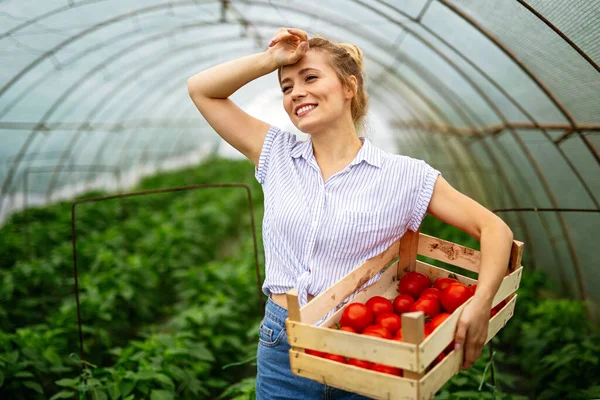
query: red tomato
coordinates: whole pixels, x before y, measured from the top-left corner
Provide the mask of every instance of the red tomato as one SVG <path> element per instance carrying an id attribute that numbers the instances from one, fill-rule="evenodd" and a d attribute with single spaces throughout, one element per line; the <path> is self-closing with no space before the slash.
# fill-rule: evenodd
<path id="1" fill-rule="evenodd" d="M 349 326 L 343 326 L 339 328 L 339 330 L 355 333 L 356 333 L 356 330 L 353 328 Z"/>
<path id="2" fill-rule="evenodd" d="M 441 302 L 443 307 L 447 312 L 451 313 L 453 312 L 471 297 L 471 292 L 469 288 L 463 284 L 459 283 L 456 283 L 449 285 L 442 291 L 442 295 Z"/>
<path id="3" fill-rule="evenodd" d="M 318 357 L 324 357 L 326 353 L 315 350 L 309 349 L 305 349 L 305 353 L 311 355 Z"/>
<path id="4" fill-rule="evenodd" d="M 399 368 L 394 367 L 381 364 L 374 364 L 371 369 L 374 371 L 380 372 L 397 376 L 403 376 L 403 370 Z"/>
<path id="5" fill-rule="evenodd" d="M 368 327 L 363 331 L 363 334 L 375 333 L 379 335 L 383 338 L 390 339 L 392 338 L 392 334 L 385 327 L 377 325 L 373 325 Z"/>
<path id="6" fill-rule="evenodd" d="M 374 296 L 368 300 L 365 304 L 373 313 L 376 318 L 379 314 L 389 313 L 393 313 L 393 307 L 392 302 L 385 298 L 381 296 Z"/>
<path id="7" fill-rule="evenodd" d="M 432 333 L 434 329 L 431 324 L 431 322 L 426 322 L 424 325 L 424 338 L 426 338 Z"/>
<path id="8" fill-rule="evenodd" d="M 402 341 L 402 328 L 400 328 L 394 337 L 393 340 Z"/>
<path id="9" fill-rule="evenodd" d="M 359 333 L 363 331 L 366 327 L 373 324 L 374 320 L 374 316 L 371 310 L 364 304 L 355 302 L 348 305 L 344 310 L 339 322 L 340 322 L 340 325 L 352 327 L 355 331 Z"/>
<path id="10" fill-rule="evenodd" d="M 433 286 L 441 291 L 443 291 L 444 288 L 453 283 L 460 283 L 457 279 L 446 277 L 442 278 L 439 278 L 434 281 Z"/>
<path id="11" fill-rule="evenodd" d="M 334 361 L 342 363 L 347 364 L 347 358 L 340 355 L 325 353 L 323 357 L 323 358 Z"/>
<path id="12" fill-rule="evenodd" d="M 426 275 L 422 273 L 415 271 L 410 271 L 403 276 L 400 280 L 398 287 L 399 292 L 402 294 L 406 294 L 410 295 L 414 300 L 418 299 L 422 291 L 427 288 L 431 286 L 431 282 L 430 278 Z"/>
<path id="13" fill-rule="evenodd" d="M 422 298 L 426 296 L 438 298 L 436 299 L 440 300 L 441 298 L 441 290 L 438 289 L 433 287 L 429 287 L 431 288 L 427 288 L 421 293 L 420 298 Z"/>
<path id="14" fill-rule="evenodd" d="M 376 324 L 385 328 L 393 335 L 395 335 L 397 331 L 401 328 L 401 317 L 393 313 L 384 313 L 377 316 L 376 320 Z"/>
<path id="15" fill-rule="evenodd" d="M 353 365 L 358 367 L 367 369 L 371 369 L 374 364 L 374 363 L 368 361 L 355 359 L 354 358 L 350 358 L 348 361 L 348 364 Z"/>
<path id="16" fill-rule="evenodd" d="M 443 312 L 445 313 L 441 313 L 432 319 L 430 322 L 433 329 L 434 330 L 440 325 L 449 317 L 452 315 L 449 313 Z"/>
<path id="17" fill-rule="evenodd" d="M 426 298 L 420 298 L 415 302 L 411 308 L 411 312 L 419 311 L 423 311 L 427 317 L 433 318 L 438 315 L 441 311 L 441 306 L 440 301 L 436 298 L 424 297 Z"/>
<path id="18" fill-rule="evenodd" d="M 477 285 L 476 283 L 475 285 L 473 285 L 469 286 L 469 288 L 471 291 L 472 295 L 474 295 L 476 291 Z"/>
<path id="19" fill-rule="evenodd" d="M 412 297 L 406 294 L 400 294 L 394 298 L 393 303 L 394 312 L 398 315 L 400 315 L 406 312 L 409 312 L 411 307 L 415 301 Z"/>

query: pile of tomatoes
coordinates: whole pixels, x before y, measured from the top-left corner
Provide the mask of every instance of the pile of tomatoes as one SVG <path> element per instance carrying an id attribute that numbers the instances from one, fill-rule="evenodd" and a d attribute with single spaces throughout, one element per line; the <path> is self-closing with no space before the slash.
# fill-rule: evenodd
<path id="1" fill-rule="evenodd" d="M 354 302 L 347 305 L 338 323 L 332 328 L 354 333 L 378 337 L 391 340 L 402 341 L 402 325 L 401 314 L 408 312 L 422 311 L 425 315 L 425 337 L 429 336 L 446 319 L 475 293 L 476 285 L 468 286 L 451 277 L 438 278 L 434 282 L 425 274 L 416 271 L 412 271 L 405 274 L 401 279 L 398 285 L 399 294 L 391 301 L 381 296 L 371 297 L 366 303 Z M 403 376 L 402 369 L 343 356 L 306 349 L 306 353 L 331 360 L 397 376 Z M 453 348 L 455 343 L 451 343 L 437 358 L 432 365 L 438 364 Z M 503 306 L 504 302 L 494 308 L 491 313 L 490 318 Z"/>

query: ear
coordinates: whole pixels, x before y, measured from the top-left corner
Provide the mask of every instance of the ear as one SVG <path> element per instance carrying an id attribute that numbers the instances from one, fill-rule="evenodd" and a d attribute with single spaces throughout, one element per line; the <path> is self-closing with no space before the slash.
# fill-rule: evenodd
<path id="1" fill-rule="evenodd" d="M 348 99 L 352 99 L 355 95 L 357 91 L 358 87 L 357 79 L 354 75 L 350 75 L 349 82 L 350 86 L 346 86 L 345 91 L 345 98 Z"/>

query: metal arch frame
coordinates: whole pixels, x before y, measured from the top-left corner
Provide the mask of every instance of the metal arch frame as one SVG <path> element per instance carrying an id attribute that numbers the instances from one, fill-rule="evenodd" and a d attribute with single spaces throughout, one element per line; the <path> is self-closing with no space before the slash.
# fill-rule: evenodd
<path id="1" fill-rule="evenodd" d="M 370 6 L 365 6 L 377 14 L 400 26 L 406 31 L 411 34 L 424 45 L 429 48 L 440 57 L 460 75 L 476 92 L 506 126 L 509 122 L 502 111 L 498 108 L 493 100 L 460 68 L 448 57 L 444 54 L 434 45 L 401 21 L 395 19 Z M 518 136 L 516 131 L 512 128 L 511 133 L 521 149 L 526 155 L 529 161 L 534 167 L 538 176 L 543 183 L 548 196 L 555 207 L 558 207 L 549 186 L 545 180 L 539 166 L 522 141 Z M 577 170 L 560 148 L 559 153 L 561 154 L 596 206 L 599 207 L 598 202 L 590 189 Z M 452 46 L 436 34 L 434 36 L 455 53 L 471 65 L 474 65 L 467 57 Z M 407 14 L 389 5 L 381 0 L 376 0 L 380 3 L 384 4 L 389 7 L 422 26 L 428 32 L 433 35 L 433 32 L 424 25 Z M 494 82 L 487 74 L 483 77 L 492 82 Z M 552 143 L 552 140 L 545 131 L 543 132 Z M 444 4 L 446 4 L 446 0 L 438 0 Z M 355 2 L 361 3 L 361 0 L 352 0 Z M 594 154 L 593 145 L 590 149 Z M 570 121 L 572 125 L 574 121 Z"/>
<path id="2" fill-rule="evenodd" d="M 534 164 L 536 171 L 539 174 L 537 175 L 541 175 L 540 170 L 539 172 L 539 167 L 535 161 L 536 160 L 532 160 L 530 157 L 530 154 L 528 154 L 528 158 L 530 158 L 530 163 L 531 162 Z M 540 177 L 545 185 L 546 186 L 547 186 L 545 181 L 544 180 L 543 176 L 540 176 Z M 522 146 L 522 143 L 519 138 L 518 140 L 517 140 L 520 146 Z M 442 0 L 439 1 L 442 2 L 442 3 L 448 5 L 448 4 L 446 1 Z M 19 74 L 18 76 L 23 74 L 24 72 L 24 70 L 22 70 Z M 34 64 L 36 63 L 34 60 L 34 63 L 30 64 L 29 68 L 30 67 Z M 154 9 L 159 9 L 159 7 L 151 7 Z M 513 134 L 517 137 L 516 132 L 513 131 Z M 585 140 L 587 139 L 584 139 L 584 142 L 589 144 L 590 143 Z M 173 5 L 174 4 L 169 4 L 169 7 L 172 7 Z M 553 197 L 550 194 L 552 192 L 549 192 L 549 196 L 549 197 Z M 93 26 L 95 27 L 93 27 L 89 29 L 94 29 L 97 25 Z M 10 83 L 9 84 L 13 83 L 14 82 L 14 78 Z M 104 24 L 108 21 L 105 21 L 101 24 Z M 5 90 L 6 86 L 3 89 L 2 87 L 3 92 Z M 123 16 L 121 16 L 117 18 L 123 18 Z M 597 155 L 594 151 L 594 155 L 598 156 Z M 576 258 L 573 259 L 576 261 Z M 465 17 L 463 14 L 463 18 Z M 457 72 L 459 71 L 461 70 L 457 70 Z M 581 134 L 580 132 L 577 133 Z M 476 25 L 474 24 L 473 24 L 474 26 Z M 481 29 L 481 27 L 478 28 Z M 574 122 L 572 121 L 571 121 L 572 123 Z M 583 184 L 585 184 L 584 181 Z M 547 190 L 549 189 L 547 188 L 546 188 Z M 414 31 L 413 34 L 414 36 Z M 65 43 L 64 41 L 63 44 Z"/>
<path id="3" fill-rule="evenodd" d="M 109 92 L 104 95 L 104 97 L 97 102 L 95 107 L 89 112 L 85 118 L 86 121 L 92 120 L 96 114 L 100 112 L 106 105 L 109 102 L 115 98 L 116 93 L 121 92 L 133 82 L 135 82 L 134 77 L 139 75 L 140 71 L 147 71 L 149 66 L 158 66 L 162 67 L 166 64 L 163 62 L 156 63 L 153 59 L 151 61 L 128 73 L 117 86 L 118 90 L 113 92 Z M 82 135 L 80 133 L 87 127 L 83 126 L 73 134 L 73 135 L 56 166 L 55 172 L 50 179 L 47 195 L 52 191 L 59 177 L 62 166 L 61 163 L 70 156 L 70 152 Z M 198 47 L 198 44 L 188 46 L 180 47 L 177 50 L 182 52 L 191 47 Z M 219 54 L 219 50 L 213 53 L 204 56 L 208 59 Z M 126 112 L 131 112 L 133 110 L 125 108 Z M 189 65 L 184 65 L 183 68 L 189 68 Z M 167 72 L 173 73 L 175 71 L 171 70 Z M 236 50 L 244 50 L 241 47 Z M 171 61 L 171 59 L 165 61 Z"/>
<path id="4" fill-rule="evenodd" d="M 410 31 L 413 35 L 413 36 L 419 40 L 441 57 L 455 69 L 459 74 L 463 76 L 467 81 L 486 102 L 493 109 L 498 113 L 500 111 L 495 109 L 495 104 L 487 99 L 483 92 L 481 91 L 479 87 L 469 80 L 463 72 L 462 74 L 462 70 L 455 65 L 446 57 L 434 46 L 428 42 L 423 38 L 407 27 L 399 21 L 391 20 L 401 26 L 406 30 Z M 353 0 L 358 2 L 362 5 L 385 17 L 385 18 L 390 19 L 387 15 L 383 15 L 380 11 L 366 5 L 358 0 Z M 162 8 L 157 6 L 153 6 L 145 9 L 141 9 L 145 11 L 145 12 L 154 11 Z M 91 28 L 107 25 L 110 20 L 95 25 Z M 125 14 L 123 15 L 112 19 L 112 21 L 119 20 L 122 20 L 124 15 L 125 16 L 129 14 Z M 68 42 L 73 40 L 69 39 L 57 46 L 58 48 L 63 46 Z M 585 189 L 588 185 L 581 178 L 580 180 Z M 464 59 L 468 60 L 465 56 L 460 53 L 456 53 Z M 171 2 L 168 7 L 170 9 L 175 5 Z M 304 10 L 292 9 L 295 11 L 300 12 L 304 12 Z M 413 18 L 403 13 L 407 18 L 414 20 Z M 577 177 L 578 174 L 577 169 L 573 169 Z M 265 3 L 259 3 L 258 6 L 265 6 Z M 401 11 L 394 8 L 398 12 L 402 13 Z M 570 163 L 567 158 L 567 163 L 571 164 Z M 252 4 L 257 2 L 251 1 Z M 133 15 L 137 15 L 136 11 Z M 588 193 L 591 193 L 588 188 Z M 390 8 L 390 6 L 383 2 Z M 291 8 L 284 6 L 281 7 Z M 179 3 L 185 3 L 184 1 Z M 513 132 L 513 134 L 517 134 Z"/>
<path id="5" fill-rule="evenodd" d="M 573 117 L 563 104 L 559 101 L 551 90 L 541 82 L 540 78 L 532 71 L 514 53 L 489 31 L 481 26 L 480 24 L 457 7 L 446 0 L 437 0 L 470 24 L 493 43 L 511 59 L 523 72 L 527 74 L 555 105 L 567 120 L 571 126 L 572 130 L 569 135 L 575 132 L 579 135 L 582 140 L 600 164 L 600 155 L 593 145 L 580 131 L 576 129 L 575 119 Z"/>

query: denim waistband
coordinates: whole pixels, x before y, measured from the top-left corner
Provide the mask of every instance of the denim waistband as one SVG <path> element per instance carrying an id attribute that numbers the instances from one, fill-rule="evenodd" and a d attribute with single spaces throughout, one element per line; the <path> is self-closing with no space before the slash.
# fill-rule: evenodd
<path id="1" fill-rule="evenodd" d="M 269 297 L 267 300 L 265 308 L 265 315 L 270 317 L 274 321 L 285 327 L 285 321 L 288 316 L 288 311 L 276 303 Z"/>

